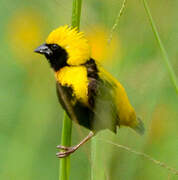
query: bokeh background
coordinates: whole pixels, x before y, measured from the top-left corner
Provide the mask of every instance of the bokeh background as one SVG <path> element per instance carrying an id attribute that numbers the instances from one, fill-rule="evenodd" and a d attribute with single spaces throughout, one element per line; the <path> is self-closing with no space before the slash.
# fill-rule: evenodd
<path id="1" fill-rule="evenodd" d="M 55 91 L 55 81 L 53 73 L 44 57 L 34 53 L 33 50 L 44 41 L 50 31 L 61 25 L 70 24 L 72 0 L 52 0 L 48 1 L 40 0 L 1 0 L 0 15 L 0 77 L 1 81 L 0 92 L 0 180 L 26 180 L 37 179 L 41 180 L 58 179 L 59 167 L 59 161 L 55 156 L 56 146 L 60 141 L 63 111 L 58 103 Z M 116 143 L 122 144 L 140 152 L 144 152 L 161 161 L 178 169 L 178 99 L 174 88 L 170 81 L 167 71 L 162 60 L 158 45 L 154 37 L 141 0 L 129 1 L 109 46 L 107 42 L 111 30 L 121 6 L 122 1 L 113 0 L 107 1 L 90 0 L 83 2 L 81 21 L 81 28 L 86 34 L 92 46 L 92 55 L 97 59 L 123 84 L 133 105 L 145 124 L 146 130 L 145 135 L 141 137 L 128 128 L 122 128 L 118 130 L 117 138 L 107 131 L 97 134 L 105 139 L 112 139 Z M 96 161 L 92 162 L 90 147 L 90 142 L 71 156 L 71 179 L 76 180 L 91 179 L 91 170 L 97 180 L 107 179 L 112 180 L 147 180 L 154 179 L 165 180 L 169 179 L 176 180 L 178 177 L 148 160 L 102 141 L 98 139 L 96 145 L 98 153 Z M 149 0 L 149 5 L 153 16 L 175 72 L 178 74 L 178 50 L 177 46 L 178 38 L 178 0 Z M 77 143 L 88 131 L 74 124 L 73 129 L 72 144 Z M 108 148 L 113 150 L 111 154 L 106 154 Z"/>

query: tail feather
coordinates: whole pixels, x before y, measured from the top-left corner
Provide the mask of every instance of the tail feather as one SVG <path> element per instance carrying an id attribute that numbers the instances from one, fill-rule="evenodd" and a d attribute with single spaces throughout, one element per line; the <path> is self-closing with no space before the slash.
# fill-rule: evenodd
<path id="1" fill-rule="evenodd" d="M 140 118 L 138 116 L 137 118 L 138 122 L 137 126 L 133 127 L 133 128 L 138 134 L 143 135 L 145 131 L 144 124 Z"/>

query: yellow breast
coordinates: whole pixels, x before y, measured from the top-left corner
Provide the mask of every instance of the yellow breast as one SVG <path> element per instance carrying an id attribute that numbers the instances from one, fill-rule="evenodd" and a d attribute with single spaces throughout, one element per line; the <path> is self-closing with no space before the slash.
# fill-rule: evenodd
<path id="1" fill-rule="evenodd" d="M 64 67 L 57 72 L 56 73 L 56 78 L 59 83 L 63 86 L 71 87 L 73 90 L 73 96 L 75 96 L 77 100 L 85 104 L 86 105 L 88 105 L 88 84 L 87 71 L 86 67 L 82 66 L 67 66 L 65 67 Z"/>

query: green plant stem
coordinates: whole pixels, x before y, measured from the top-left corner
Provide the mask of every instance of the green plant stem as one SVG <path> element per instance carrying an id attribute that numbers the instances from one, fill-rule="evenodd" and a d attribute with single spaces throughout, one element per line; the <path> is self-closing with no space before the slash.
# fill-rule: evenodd
<path id="1" fill-rule="evenodd" d="M 91 155 L 92 164 L 91 169 L 91 180 L 94 180 L 95 176 L 94 178 L 95 173 L 96 159 L 97 161 L 96 156 L 96 151 L 97 147 L 96 149 L 97 144 L 96 140 L 97 141 L 96 137 L 93 137 L 91 141 L 91 150 L 92 148 Z"/>
<path id="2" fill-rule="evenodd" d="M 80 18 L 81 14 L 82 0 L 73 0 L 72 16 L 72 21 L 71 26 L 73 27 L 77 27 L 79 31 L 80 25 Z"/>
<path id="3" fill-rule="evenodd" d="M 177 83 L 176 76 L 172 67 L 169 60 L 168 55 L 161 40 L 155 24 L 153 19 L 148 5 L 146 0 L 143 0 L 144 7 L 146 12 L 152 28 L 153 32 L 158 43 L 159 47 L 161 51 L 164 62 L 169 74 L 171 80 L 173 85 L 174 85 L 177 95 L 178 93 L 178 87 Z"/>
<path id="4" fill-rule="evenodd" d="M 71 142 L 72 126 L 72 122 L 70 118 L 65 113 L 64 116 L 63 122 L 62 135 L 61 144 L 64 146 L 71 146 Z M 81 10 L 82 3 L 82 0 L 73 0 L 72 17 L 72 21 L 71 26 L 73 27 L 77 27 L 79 31 L 80 20 Z M 59 180 L 69 180 L 70 172 L 70 156 L 63 158 L 61 160 L 60 159 Z M 63 93 L 62 90 L 61 93 Z M 70 107 L 69 108 L 70 110 Z"/>
<path id="5" fill-rule="evenodd" d="M 66 113 L 64 113 L 63 125 L 62 130 L 62 135 L 61 144 L 65 146 L 70 146 L 71 144 L 71 140 L 72 126 L 72 122 L 70 118 L 68 117 Z M 67 180 L 69 179 L 70 169 L 70 156 L 63 158 L 60 160 L 60 169 L 59 180 Z"/>
<path id="6" fill-rule="evenodd" d="M 123 13 L 126 8 L 126 6 L 127 0 L 123 0 L 123 2 L 120 10 L 115 20 L 114 24 L 111 29 L 111 31 L 109 35 L 108 42 L 109 45 L 112 39 L 113 35 L 113 34 L 117 27 L 119 23 L 121 17 Z"/>

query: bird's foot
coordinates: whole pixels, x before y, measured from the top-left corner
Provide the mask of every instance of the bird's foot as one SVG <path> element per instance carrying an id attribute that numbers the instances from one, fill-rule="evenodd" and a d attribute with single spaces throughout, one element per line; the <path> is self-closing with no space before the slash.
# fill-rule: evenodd
<path id="1" fill-rule="evenodd" d="M 74 146 L 68 147 L 62 145 L 58 145 L 57 148 L 63 151 L 56 153 L 56 156 L 59 158 L 63 158 L 68 156 L 72 153 L 76 151 L 79 147 L 85 143 L 90 139 L 93 137 L 94 134 L 91 130 L 90 133 L 87 135 L 89 136 L 87 136 L 78 144 Z"/>
<path id="2" fill-rule="evenodd" d="M 71 153 L 75 152 L 76 148 L 77 150 L 76 146 L 68 147 L 60 145 L 58 145 L 57 148 L 63 150 L 63 151 L 56 153 L 56 156 L 59 158 L 63 158 L 69 156 Z"/>

